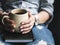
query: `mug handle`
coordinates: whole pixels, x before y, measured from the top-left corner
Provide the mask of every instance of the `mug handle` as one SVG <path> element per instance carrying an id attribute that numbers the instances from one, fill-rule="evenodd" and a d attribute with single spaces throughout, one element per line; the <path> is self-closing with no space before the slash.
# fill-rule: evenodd
<path id="1" fill-rule="evenodd" d="M 9 20 L 9 16 L 6 15 L 6 14 L 2 14 L 4 15 L 2 18 L 2 24 L 4 24 L 4 19 L 8 18 Z"/>

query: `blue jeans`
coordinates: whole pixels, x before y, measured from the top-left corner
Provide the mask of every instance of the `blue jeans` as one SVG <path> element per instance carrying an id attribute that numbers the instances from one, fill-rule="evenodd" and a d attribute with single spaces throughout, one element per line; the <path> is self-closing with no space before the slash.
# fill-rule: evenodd
<path id="1" fill-rule="evenodd" d="M 42 25 L 36 25 L 38 26 L 34 26 L 32 30 L 33 32 L 34 37 L 34 41 L 29 43 L 24 44 L 26 45 L 45 45 L 43 44 L 48 45 L 55 45 L 54 40 L 52 34 L 48 28 L 46 26 Z M 0 35 L 0 42 L 6 45 L 19 45 L 17 44 L 7 43 L 3 42 L 2 39 L 2 35 Z M 20 45 L 21 45 L 23 44 L 18 44 Z M 40 29 L 40 27 L 41 27 L 41 28 Z"/>

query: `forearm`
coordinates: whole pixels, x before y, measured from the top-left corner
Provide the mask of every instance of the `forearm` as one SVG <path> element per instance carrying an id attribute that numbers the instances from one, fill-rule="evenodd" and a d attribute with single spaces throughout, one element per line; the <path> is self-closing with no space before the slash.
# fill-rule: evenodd
<path id="1" fill-rule="evenodd" d="M 52 21 L 53 17 L 53 12 L 54 10 L 53 6 L 54 0 L 49 1 L 51 0 L 41 0 L 40 8 L 41 6 L 40 10 L 42 10 L 43 11 L 39 11 L 38 17 L 39 19 L 39 23 L 44 23 L 48 24 Z"/>
<path id="2" fill-rule="evenodd" d="M 37 14 L 39 24 L 45 23 L 50 17 L 48 13 L 46 11 L 42 11 Z"/>

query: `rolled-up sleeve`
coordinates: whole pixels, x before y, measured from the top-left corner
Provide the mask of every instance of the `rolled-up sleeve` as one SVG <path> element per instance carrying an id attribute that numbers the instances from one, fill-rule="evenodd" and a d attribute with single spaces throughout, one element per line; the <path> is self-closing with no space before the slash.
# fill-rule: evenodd
<path id="1" fill-rule="evenodd" d="M 41 0 L 40 3 L 40 5 L 41 9 L 46 10 L 44 11 L 48 12 L 51 17 L 49 21 L 47 22 L 50 23 L 51 22 L 53 18 L 53 14 L 54 8 L 53 6 L 54 0 Z"/>

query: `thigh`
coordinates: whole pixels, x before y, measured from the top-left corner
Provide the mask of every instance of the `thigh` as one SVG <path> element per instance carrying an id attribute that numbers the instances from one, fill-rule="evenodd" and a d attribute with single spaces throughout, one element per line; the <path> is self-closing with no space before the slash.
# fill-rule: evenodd
<path id="1" fill-rule="evenodd" d="M 52 34 L 49 29 L 45 26 L 42 26 L 42 24 L 39 28 L 39 24 L 38 26 L 36 26 L 32 29 L 34 37 L 34 41 L 30 43 L 26 44 L 29 45 L 37 45 L 41 42 L 42 42 L 52 45 L 53 44 L 54 45 L 55 44 L 54 41 Z"/>

